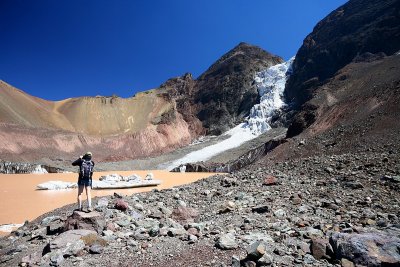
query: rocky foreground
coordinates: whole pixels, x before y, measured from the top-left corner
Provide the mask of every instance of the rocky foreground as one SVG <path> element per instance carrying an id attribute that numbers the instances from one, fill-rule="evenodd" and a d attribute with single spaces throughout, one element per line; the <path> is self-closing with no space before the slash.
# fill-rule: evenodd
<path id="1" fill-rule="evenodd" d="M 7 266 L 224 266 L 400 266 L 400 162 L 398 152 L 387 153 L 365 152 L 363 153 L 314 157 L 292 160 L 275 164 L 271 167 L 253 165 L 244 170 L 232 174 L 218 175 L 188 185 L 161 191 L 155 190 L 151 192 L 126 196 L 115 195 L 94 200 L 96 210 L 92 212 L 73 211 L 74 207 L 69 205 L 42 216 L 0 240 L 0 266 Z"/>

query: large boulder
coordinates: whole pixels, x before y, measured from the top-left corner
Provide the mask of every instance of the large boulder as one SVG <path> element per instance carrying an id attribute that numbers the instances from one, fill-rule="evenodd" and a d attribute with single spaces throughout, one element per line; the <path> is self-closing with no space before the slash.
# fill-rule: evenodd
<path id="1" fill-rule="evenodd" d="M 333 234 L 330 241 L 337 259 L 345 258 L 361 266 L 400 266 L 400 238 L 383 232 L 376 232 L 372 233 L 365 233 L 355 234 L 337 233 Z"/>
<path id="2" fill-rule="evenodd" d="M 171 218 L 178 222 L 182 224 L 186 224 L 195 222 L 199 216 L 199 212 L 196 209 L 188 207 L 182 206 L 180 206 L 173 210 L 173 211 L 171 215 Z"/>
<path id="3" fill-rule="evenodd" d="M 78 211 L 74 211 L 72 215 L 67 218 L 64 225 L 64 231 L 66 231 L 76 229 L 83 229 L 95 231 L 98 233 L 102 233 L 106 224 L 105 221 L 104 217 L 99 213 L 95 211 L 87 213 L 85 212 Z"/>
<path id="4" fill-rule="evenodd" d="M 229 233 L 219 236 L 215 244 L 216 247 L 223 250 L 229 250 L 238 248 L 238 244 L 234 235 L 235 234 Z"/>
<path id="5" fill-rule="evenodd" d="M 64 249 L 79 240 L 83 237 L 88 235 L 91 234 L 97 234 L 95 231 L 91 230 L 84 229 L 80 229 L 78 230 L 70 230 L 63 233 L 58 236 L 49 243 L 50 252 L 51 251 L 59 249 Z"/>

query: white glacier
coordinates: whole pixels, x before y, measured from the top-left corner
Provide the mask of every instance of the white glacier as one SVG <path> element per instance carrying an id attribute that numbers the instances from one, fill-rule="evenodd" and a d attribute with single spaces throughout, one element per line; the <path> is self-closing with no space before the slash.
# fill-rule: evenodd
<path id="1" fill-rule="evenodd" d="M 276 110 L 281 109 L 285 104 L 283 100 L 283 94 L 288 76 L 291 74 L 294 57 L 286 62 L 278 64 L 256 74 L 255 79 L 255 83 L 258 89 L 260 96 L 260 103 L 253 106 L 246 122 L 242 123 L 223 134 L 229 136 L 228 138 L 216 144 L 205 147 L 197 151 L 192 152 L 177 160 L 171 163 L 167 169 L 169 170 L 186 163 L 204 161 L 224 151 L 237 147 L 246 142 L 253 139 L 271 129 L 270 122 Z"/>
<path id="2" fill-rule="evenodd" d="M 275 112 L 283 107 L 285 104 L 283 100 L 283 95 L 286 81 L 292 70 L 291 68 L 294 58 L 294 57 L 286 62 L 271 67 L 264 71 L 257 73 L 255 80 L 260 96 L 260 104 L 254 105 L 250 111 L 248 122 L 248 126 L 253 134 L 257 135 L 257 136 L 271 129 L 270 122 Z"/>

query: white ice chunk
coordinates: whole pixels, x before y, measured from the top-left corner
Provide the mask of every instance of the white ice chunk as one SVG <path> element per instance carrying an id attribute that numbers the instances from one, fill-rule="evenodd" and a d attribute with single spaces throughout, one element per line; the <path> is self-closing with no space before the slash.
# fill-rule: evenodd
<path id="1" fill-rule="evenodd" d="M 38 185 L 37 184 L 37 189 L 40 190 L 55 190 L 66 189 L 77 188 L 77 183 L 72 182 L 56 181 L 47 181 L 49 182 L 42 183 Z"/>

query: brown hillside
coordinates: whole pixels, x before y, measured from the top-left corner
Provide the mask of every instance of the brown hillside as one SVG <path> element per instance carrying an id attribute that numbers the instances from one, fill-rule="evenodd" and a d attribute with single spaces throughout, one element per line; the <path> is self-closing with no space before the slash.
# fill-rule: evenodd
<path id="1" fill-rule="evenodd" d="M 28 95 L 22 91 L 15 88 L 2 81 L 0 87 L 2 93 L 0 96 L 0 122 L 17 124 L 22 126 L 37 127 L 48 127 L 56 129 L 78 132 L 84 134 L 105 136 L 126 133 L 134 133 L 146 128 L 150 125 L 154 119 L 174 109 L 173 103 L 166 101 L 161 97 L 157 95 L 154 90 L 139 94 L 134 97 L 125 99 L 117 97 L 90 97 L 72 98 L 56 102 L 48 101 Z"/>
<path id="2" fill-rule="evenodd" d="M 309 127 L 296 137 L 288 140 L 288 142 L 280 146 L 265 159 L 275 158 L 281 160 L 292 158 L 306 157 L 314 155 L 327 155 L 372 151 L 391 153 L 398 150 L 400 145 L 400 55 L 395 55 L 370 62 L 353 62 L 342 69 L 328 82 L 317 90 L 312 99 L 305 103 L 305 108 L 298 115 L 294 124 L 302 125 L 308 117 L 313 117 L 314 122 Z"/>
<path id="3" fill-rule="evenodd" d="M 55 102 L 48 101 L 31 96 L 1 81 L 0 108 L 0 142 L 3 144 L 0 151 L 0 158 L 15 161 L 32 161 L 48 158 L 70 158 L 87 150 L 93 151 L 96 155 L 96 159 L 102 161 L 109 161 L 154 155 L 186 144 L 196 137 L 189 129 L 189 125 L 175 109 L 175 100 L 167 100 L 153 90 L 141 93 L 134 97 L 126 99 L 115 97 L 91 97 L 73 98 Z"/>

